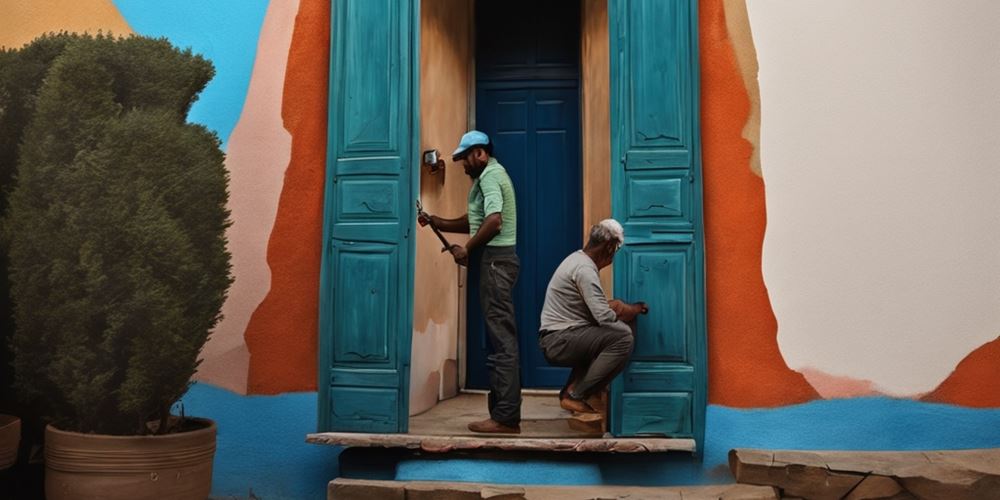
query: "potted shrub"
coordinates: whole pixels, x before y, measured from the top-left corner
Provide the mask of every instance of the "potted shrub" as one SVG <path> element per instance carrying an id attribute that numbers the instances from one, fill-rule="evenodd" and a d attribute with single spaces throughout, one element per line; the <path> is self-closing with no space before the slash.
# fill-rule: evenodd
<path id="1" fill-rule="evenodd" d="M 45 434 L 46 493 L 49 498 L 205 498 L 209 494 L 216 431 L 212 421 L 171 416 L 171 408 L 189 387 L 201 349 L 216 323 L 232 276 L 224 233 L 230 222 L 226 208 L 228 179 L 218 138 L 204 127 L 186 122 L 187 111 L 215 72 L 210 62 L 161 40 L 138 37 L 74 36 L 53 60 L 37 92 L 18 155 L 16 181 L 4 221 L 16 329 L 13 338 L 16 390 L 44 410 L 50 422 Z"/>

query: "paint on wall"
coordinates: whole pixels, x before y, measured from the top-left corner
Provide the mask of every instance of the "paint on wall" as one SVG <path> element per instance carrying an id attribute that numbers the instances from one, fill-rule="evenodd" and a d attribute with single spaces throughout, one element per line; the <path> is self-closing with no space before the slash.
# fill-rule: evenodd
<path id="1" fill-rule="evenodd" d="M 756 175 L 761 176 L 760 155 L 760 95 L 758 79 L 758 62 L 745 0 L 723 0 L 724 13 L 727 32 L 736 57 L 737 63 L 748 97 L 750 105 L 750 111 L 742 131 L 742 137 L 750 143 L 752 148 L 752 154 L 750 160 L 750 168 Z"/>
<path id="2" fill-rule="evenodd" d="M 980 347 L 963 359 L 945 381 L 922 399 L 928 401 L 983 408 L 992 407 L 1000 407 L 1000 336 L 998 338 Z"/>
<path id="3" fill-rule="evenodd" d="M 590 227 L 602 220 L 611 217 L 611 178 L 610 87 L 610 62 L 607 0 L 584 0 L 582 4 L 581 29 L 581 97 L 583 179 L 583 220 L 581 248 L 589 236 Z M 609 297 L 613 292 L 612 265 L 601 270 L 600 274 L 602 286 Z"/>
<path id="4" fill-rule="evenodd" d="M 738 407 L 761 407 L 785 405 L 807 401 L 817 397 L 817 393 L 801 375 L 790 370 L 779 352 L 776 338 L 777 326 L 761 270 L 762 244 L 766 219 L 763 181 L 749 167 L 754 148 L 741 136 L 751 110 L 749 95 L 740 71 L 727 29 L 722 0 L 701 0 L 699 4 L 699 34 L 701 74 L 701 105 L 706 253 L 706 298 L 707 302 L 709 401 L 714 404 Z"/>
<path id="5" fill-rule="evenodd" d="M 467 198 L 471 183 L 460 164 L 451 161 L 451 154 L 463 133 L 467 131 L 470 111 L 470 85 L 472 53 L 472 2 L 468 0 L 423 0 L 421 4 L 421 71 L 420 94 L 421 150 L 438 149 L 447 164 L 445 170 L 434 174 L 420 167 L 420 199 L 428 213 L 450 218 L 461 216 L 467 212 Z M 464 275 L 448 253 L 441 253 L 442 245 L 429 227 L 421 228 L 417 226 L 414 285 L 414 316 L 411 357 L 410 414 L 418 414 L 431 408 L 440 400 L 456 395 L 459 385 L 458 374 L 459 350 L 464 348 L 464 321 L 465 299 Z M 449 241 L 456 244 L 465 244 L 468 235 L 447 234 Z"/>
<path id="6" fill-rule="evenodd" d="M 182 48 L 188 47 L 212 61 L 217 73 L 192 107 L 188 116 L 189 121 L 203 124 L 218 134 L 225 150 L 229 137 L 241 113 L 252 73 L 256 47 L 268 2 L 267 0 L 215 0 L 208 2 L 201 0 L 116 0 L 115 5 L 137 34 L 155 37 L 166 37 L 175 45 Z"/>
<path id="7" fill-rule="evenodd" d="M 0 0 L 0 47 L 15 48 L 22 46 L 42 34 L 59 31 L 96 33 L 101 32 L 124 36 L 133 32 L 111 0 L 34 0 L 30 1 L 18 0 Z"/>
<path id="8" fill-rule="evenodd" d="M 317 389 L 317 346 L 319 281 L 322 240 L 323 192 L 325 179 L 328 71 L 330 36 L 330 4 L 323 0 L 301 0 L 290 47 L 282 97 L 282 116 L 284 127 L 291 135 L 291 159 L 285 172 L 275 220 L 268 244 L 267 260 L 271 273 L 271 282 L 267 296 L 254 312 L 245 333 L 245 340 L 251 355 L 247 389 L 249 393 L 268 394 Z"/>
<path id="9" fill-rule="evenodd" d="M 1000 330 L 1000 190 L 1000 146 L 995 137 L 1000 127 L 1000 37 L 1000 4 L 987 0 L 945 4 L 928 0 L 871 2 L 857 1 L 749 2 L 760 64 L 763 170 L 766 182 L 768 223 L 762 266 L 780 329 L 777 340 L 790 367 L 842 380 L 870 381 L 874 391 L 900 397 L 918 397 L 937 388 L 970 353 L 995 338 Z M 825 397 L 850 396 L 834 387 Z M 973 386 L 958 392 L 983 390 Z"/>
<path id="10" fill-rule="evenodd" d="M 202 350 L 202 363 L 196 378 L 236 392 L 245 393 L 249 360 L 249 354 L 243 336 L 252 313 L 267 294 L 271 278 L 266 259 L 266 249 L 276 215 L 279 196 L 290 155 L 291 137 L 283 126 L 281 114 L 283 86 L 295 17 L 298 10 L 298 0 L 270 3 L 258 41 L 254 67 L 241 117 L 231 136 L 226 157 L 226 166 L 230 174 L 229 189 L 229 206 L 233 223 L 227 232 L 228 248 L 231 253 L 234 279 L 222 310 L 223 318 Z"/>

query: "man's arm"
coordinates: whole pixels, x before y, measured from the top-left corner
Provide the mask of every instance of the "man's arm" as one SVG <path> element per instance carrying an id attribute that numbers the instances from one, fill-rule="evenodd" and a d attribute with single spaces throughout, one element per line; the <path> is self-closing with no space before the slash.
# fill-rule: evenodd
<path id="1" fill-rule="evenodd" d="M 599 325 L 605 326 L 618 322 L 617 314 L 610 307 L 600 282 L 598 273 L 592 269 L 586 268 L 581 268 L 575 273 L 574 280 L 581 295 L 591 314 Z"/>
<path id="2" fill-rule="evenodd" d="M 467 234 L 469 231 L 468 215 L 466 214 L 458 218 L 452 219 L 447 219 L 433 215 L 429 216 L 429 222 L 443 232 Z"/>
<path id="3" fill-rule="evenodd" d="M 456 244 L 451 246 L 450 250 L 455 259 L 456 263 L 463 265 L 468 265 L 468 255 L 474 250 L 482 246 L 484 246 L 498 234 L 500 233 L 502 225 L 502 213 L 496 212 L 486 216 L 476 233 L 466 244 L 464 247 Z"/>
<path id="4" fill-rule="evenodd" d="M 485 245 L 501 232 L 502 226 L 502 212 L 504 205 L 508 200 L 504 200 L 501 186 L 495 176 L 482 176 L 479 180 L 479 186 L 483 196 L 483 202 L 485 217 L 477 231 L 464 246 L 453 245 L 451 250 L 456 262 L 462 265 L 467 265 L 468 259 L 468 254 L 472 251 Z M 466 220 L 466 228 L 469 225 Z"/>

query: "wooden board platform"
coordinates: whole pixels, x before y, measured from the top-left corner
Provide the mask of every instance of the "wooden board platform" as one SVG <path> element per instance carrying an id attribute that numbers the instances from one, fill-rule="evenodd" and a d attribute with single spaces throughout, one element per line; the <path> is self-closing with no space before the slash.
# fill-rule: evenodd
<path id="1" fill-rule="evenodd" d="M 330 445 L 420 449 L 431 452 L 492 449 L 528 451 L 623 452 L 636 452 L 695 451 L 695 442 L 691 439 L 676 439 L 656 437 L 630 438 L 614 438 L 597 433 L 575 431 L 568 423 L 571 414 L 559 407 L 556 395 L 527 394 L 523 396 L 521 434 L 513 435 L 475 434 L 466 429 L 467 424 L 487 417 L 486 395 L 482 394 L 464 393 L 457 397 L 443 401 L 427 412 L 410 418 L 410 434 L 330 433 L 308 434 L 306 442 Z"/>
<path id="2" fill-rule="evenodd" d="M 738 484 L 685 487 L 586 486 L 534 486 L 441 482 L 376 481 L 367 480 L 337 479 L 329 483 L 327 498 L 331 500 L 356 500 L 376 498 L 383 500 L 422 500 L 426 499 L 475 500 L 487 499 L 504 500 L 566 500 L 621 499 L 637 500 L 648 499 L 677 500 L 775 500 L 779 498 L 773 488 Z"/>

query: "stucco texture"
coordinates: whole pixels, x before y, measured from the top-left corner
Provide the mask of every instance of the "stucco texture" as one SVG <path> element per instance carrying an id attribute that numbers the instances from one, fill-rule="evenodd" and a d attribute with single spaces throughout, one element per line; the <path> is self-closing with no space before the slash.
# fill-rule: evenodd
<path id="1" fill-rule="evenodd" d="M 257 395 L 316 389 L 319 274 L 321 251 L 324 174 L 325 170 L 330 13 L 328 0 L 302 0 L 295 21 L 282 97 L 282 117 L 285 129 L 291 134 L 291 159 L 285 172 L 274 227 L 269 237 L 267 260 L 271 273 L 271 284 L 267 295 L 254 312 L 244 335 L 251 355 L 248 379 L 248 391 Z"/>
<path id="2" fill-rule="evenodd" d="M 751 100 L 737 62 L 731 39 L 728 34 L 723 0 L 702 0 L 699 4 L 700 11 L 702 147 L 703 154 L 708 342 L 709 403 L 737 407 L 762 407 L 794 404 L 817 398 L 818 394 L 801 375 L 789 369 L 779 351 L 777 343 L 777 326 L 761 270 L 762 245 L 766 223 L 766 211 L 763 181 L 750 167 L 754 147 L 741 136 L 750 113 Z"/>
<path id="3" fill-rule="evenodd" d="M 927 0 L 843 3 L 700 0 L 701 104 L 707 279 L 709 402 L 731 407 L 773 407 L 826 398 L 885 394 L 974 407 L 1000 407 L 1000 329 L 997 204 L 999 146 L 990 134 L 1000 127 L 995 88 L 1000 44 L 993 34 L 1000 7 L 986 0 L 964 2 L 960 8 Z M 235 15 L 195 2 L 162 3 L 50 0 L 30 2 L 0 0 L 0 46 L 18 46 L 47 31 L 106 31 L 164 36 L 216 59 L 218 91 L 204 93 L 193 110 L 227 142 L 234 224 L 230 237 L 236 276 L 223 321 L 205 350 L 199 379 L 238 393 L 265 394 L 317 390 L 318 300 L 326 152 L 330 1 L 248 2 Z M 460 275 L 428 230 L 417 235 L 417 282 L 423 288 L 414 313 L 415 354 L 413 400 L 423 408 L 444 394 L 456 376 L 462 317 Z M 584 41 L 584 107 L 587 214 L 598 219 L 607 204 L 600 164 L 609 162 L 601 135 L 603 74 L 606 45 Z M 422 79 L 422 147 L 448 151 L 465 127 L 469 94 L 450 74 L 427 73 Z M 457 30 L 469 0 L 426 0 L 424 6 L 442 22 L 424 26 L 423 65 L 456 70 L 471 49 L 469 23 Z M 468 179 L 451 164 L 444 174 L 421 177 L 421 197 L 429 210 L 444 215 L 462 214 Z M 600 33 L 601 0 L 585 0 L 584 33 Z M 215 31 L 184 21 L 205 13 L 226 21 Z M 832 57 L 842 53 L 865 54 L 867 59 Z M 890 39 L 906 51 L 879 42 Z"/>
<path id="4" fill-rule="evenodd" d="M 423 0 L 421 6 L 420 150 L 437 149 L 446 160 L 447 168 L 434 174 L 419 166 L 420 184 L 420 198 L 426 212 L 449 218 L 461 216 L 467 209 L 467 194 L 472 183 L 459 164 L 451 161 L 450 154 L 468 127 L 472 49 L 472 0 Z M 455 395 L 459 388 L 459 349 L 463 347 L 465 302 L 464 273 L 448 253 L 441 253 L 442 245 L 429 227 L 417 228 L 414 285 L 414 311 L 411 358 L 410 414 L 418 414 L 433 407 L 438 401 Z M 459 245 L 468 240 L 466 235 L 449 234 L 449 241 Z"/>

